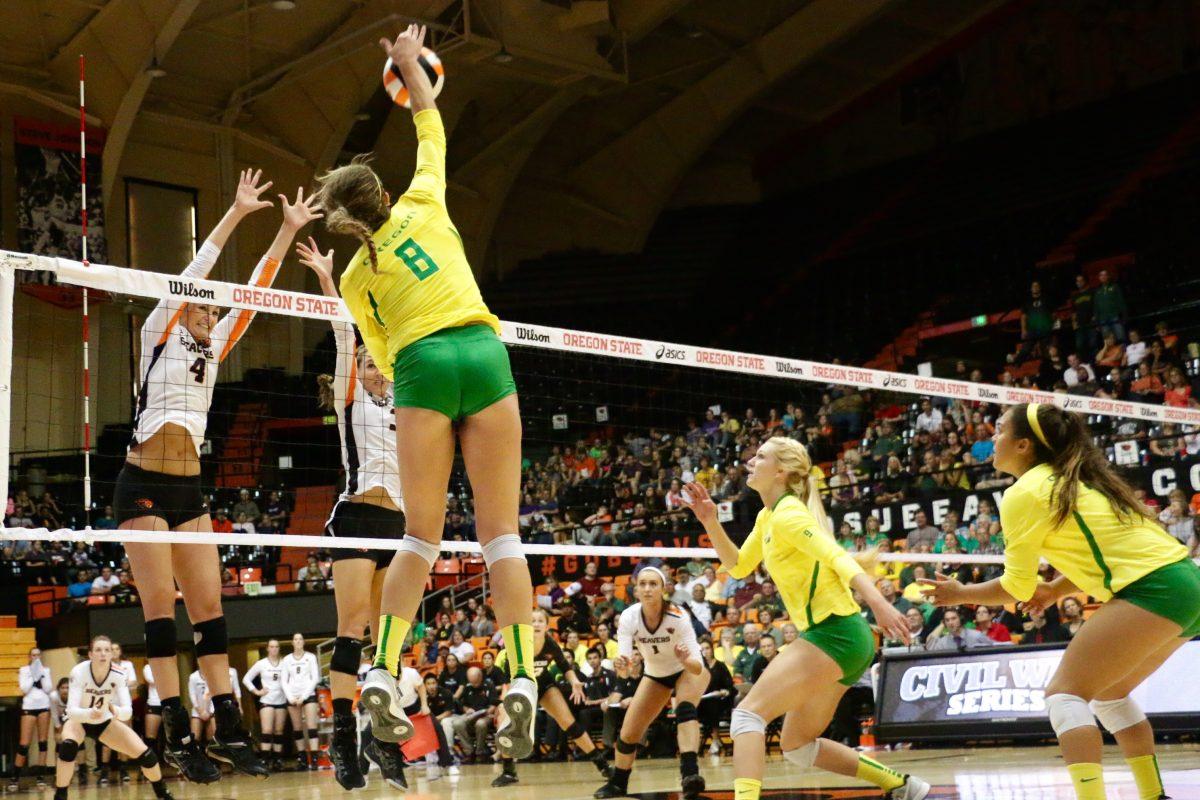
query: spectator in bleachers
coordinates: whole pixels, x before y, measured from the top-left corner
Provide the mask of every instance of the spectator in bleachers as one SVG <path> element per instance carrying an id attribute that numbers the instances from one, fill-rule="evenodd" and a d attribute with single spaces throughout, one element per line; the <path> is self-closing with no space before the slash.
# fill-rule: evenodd
<path id="1" fill-rule="evenodd" d="M 1072 323 L 1076 350 L 1080 352 L 1093 352 L 1096 348 L 1096 329 L 1094 325 L 1094 293 L 1085 275 L 1078 273 L 1075 277 L 1075 288 L 1072 292 L 1069 300 L 1072 310 Z"/>
<path id="2" fill-rule="evenodd" d="M 307 557 L 306 565 L 299 570 L 297 580 L 302 591 L 318 591 L 327 588 L 328 582 L 328 574 L 325 567 L 319 562 L 317 556 L 310 553 Z"/>
<path id="3" fill-rule="evenodd" d="M 78 570 L 74 581 L 68 585 L 67 589 L 69 597 L 82 599 L 90 595 L 92 590 L 93 573 L 88 569 L 84 568 Z"/>
<path id="4" fill-rule="evenodd" d="M 1041 283 L 1033 280 L 1030 289 L 1030 298 L 1022 308 L 1020 317 L 1021 345 L 1017 358 L 1020 362 L 1038 354 L 1043 340 L 1051 333 L 1053 326 L 1053 306 L 1043 297 Z"/>
<path id="5" fill-rule="evenodd" d="M 244 517 L 247 522 L 257 525 L 261 514 L 258 506 L 251 497 L 249 489 L 241 489 L 239 492 L 239 499 L 232 509 L 233 520 L 238 520 Z"/>
<path id="6" fill-rule="evenodd" d="M 1123 292 L 1117 284 L 1111 281 L 1109 272 L 1103 268 L 1098 274 L 1099 285 L 1094 292 L 1094 315 L 1096 323 L 1102 333 L 1112 333 L 1118 342 L 1125 342 L 1125 321 L 1128 311 Z"/>
<path id="7" fill-rule="evenodd" d="M 497 631 L 495 616 L 494 611 L 490 605 L 482 604 L 475 610 L 474 617 L 471 622 L 471 635 L 476 637 L 493 636 Z"/>
<path id="8" fill-rule="evenodd" d="M 1162 402 L 1165 391 L 1165 388 L 1159 375 L 1153 372 L 1150 361 L 1144 360 L 1137 365 L 1137 376 L 1130 386 L 1130 399 L 1135 401 L 1156 404 Z"/>
<path id="9" fill-rule="evenodd" d="M 93 520 L 92 527 L 98 530 L 115 530 L 117 527 L 117 522 L 114 515 L 112 505 L 105 505 L 101 516 Z"/>
<path id="10" fill-rule="evenodd" d="M 933 407 L 931 400 L 925 398 L 921 403 L 921 411 L 916 420 L 915 425 L 915 429 L 920 432 L 924 432 L 932 435 L 940 432 L 943 418 L 941 411 Z"/>
<path id="11" fill-rule="evenodd" d="M 119 582 L 111 567 L 107 566 L 103 566 L 98 576 L 93 580 L 92 585 L 91 594 L 96 595 L 101 595 L 108 594 Z"/>
<path id="12" fill-rule="evenodd" d="M 257 529 L 255 522 L 244 512 L 235 512 L 235 520 L 232 526 L 232 531 L 236 533 L 251 534 L 255 534 Z"/>
<path id="13" fill-rule="evenodd" d="M 706 631 L 710 629 L 712 622 L 712 610 L 706 599 L 706 587 L 701 582 L 694 582 L 692 586 L 692 598 L 686 605 L 692 616 L 701 626 Z"/>
<path id="14" fill-rule="evenodd" d="M 1166 373 L 1166 385 L 1163 401 L 1165 405 L 1182 408 L 1193 407 L 1200 407 L 1199 403 L 1192 397 L 1193 390 L 1182 370 L 1176 366 L 1168 369 Z"/>
<path id="15" fill-rule="evenodd" d="M 1052 605 L 1047 608 L 1045 613 L 1039 610 L 1035 609 L 1025 611 L 1022 616 L 1022 623 L 1023 637 L 1021 641 L 1022 645 L 1064 642 L 1069 640 L 1070 636 L 1059 620 L 1057 607 Z"/>
<path id="16" fill-rule="evenodd" d="M 598 723 L 602 725 L 604 716 L 605 706 L 616 689 L 618 679 L 616 673 L 610 668 L 604 666 L 605 656 L 602 647 L 594 646 L 587 650 L 584 664 L 579 668 L 583 676 L 585 699 L 576 714 L 576 719 L 584 730 L 591 731 Z"/>
<path id="17" fill-rule="evenodd" d="M 475 659 L 475 649 L 471 642 L 466 640 L 459 629 L 455 628 L 451 632 L 450 647 L 450 653 L 456 657 L 460 663 L 469 663 Z"/>
<path id="18" fill-rule="evenodd" d="M 501 687 L 508 683 L 508 674 L 506 670 L 501 667 L 496 665 L 496 656 L 489 650 L 485 650 L 480 657 L 483 674 L 485 682 L 489 682 L 494 686 Z"/>
<path id="19" fill-rule="evenodd" d="M 461 700 L 462 694 L 468 680 L 468 670 L 453 653 L 447 653 L 444 659 L 442 667 L 438 675 L 439 685 L 450 691 L 456 701 Z M 439 642 L 439 653 L 441 647 Z"/>
<path id="20" fill-rule="evenodd" d="M 118 583 L 112 587 L 109 593 L 113 603 L 122 603 L 126 604 L 136 602 L 138 598 L 135 586 L 132 584 L 130 575 L 126 570 L 121 570 L 117 573 Z"/>
<path id="21" fill-rule="evenodd" d="M 994 642 L 989 637 L 977 630 L 964 627 L 962 623 L 962 612 L 959 608 L 949 607 L 943 610 L 942 622 L 928 636 L 926 649 L 932 651 L 961 651 L 993 646 Z"/>
<path id="22" fill-rule="evenodd" d="M 212 522 L 214 533 L 233 533 L 233 522 L 229 519 L 227 509 L 221 508 L 217 510 Z"/>
<path id="23" fill-rule="evenodd" d="M 1135 368 L 1142 362 L 1147 352 L 1147 346 L 1146 342 L 1142 340 L 1140 333 L 1137 329 L 1131 328 L 1128 332 L 1128 341 L 1124 351 L 1124 360 L 1122 366 L 1129 368 Z"/>
<path id="24" fill-rule="evenodd" d="M 1067 632 L 1069 638 L 1073 638 L 1084 623 L 1083 614 L 1083 607 L 1080 601 L 1074 597 L 1068 597 L 1063 599 L 1060 605 L 1060 617 L 1063 625 Z"/>
<path id="25" fill-rule="evenodd" d="M 288 510 L 281 493 L 277 491 L 272 491 L 262 514 L 260 528 L 262 532 L 271 533 L 280 533 L 286 531 L 288 518 Z"/>
<path id="26" fill-rule="evenodd" d="M 976 608 L 975 615 L 975 628 L 996 643 L 1011 643 L 1012 639 L 1010 631 L 1003 623 L 995 619 L 995 613 L 992 608 L 985 605 L 981 605 Z"/>
<path id="27" fill-rule="evenodd" d="M 910 481 L 910 477 L 904 469 L 899 457 L 892 455 L 886 460 L 886 468 L 880 478 L 879 482 L 874 486 L 873 492 L 876 505 L 885 505 L 905 501 L 906 491 Z"/>
<path id="28" fill-rule="evenodd" d="M 929 524 L 926 512 L 922 509 L 915 512 L 914 520 L 917 526 L 906 535 L 906 549 L 915 552 L 917 547 L 926 546 L 931 549 L 936 546 L 940 538 L 939 531 Z"/>
<path id="29" fill-rule="evenodd" d="M 1120 368 L 1125 360 L 1125 347 L 1118 342 L 1113 332 L 1108 331 L 1103 334 L 1103 343 L 1096 355 L 1094 362 L 1097 367 L 1112 368 Z"/>
<path id="30" fill-rule="evenodd" d="M 761 630 L 757 624 L 749 622 L 742 626 L 742 639 L 743 649 L 735 656 L 733 672 L 745 681 L 751 681 L 754 665 L 759 656 L 762 634 Z"/>
<path id="31" fill-rule="evenodd" d="M 759 655 L 751 669 L 751 675 L 749 683 L 752 684 L 758 681 L 769 664 L 778 654 L 778 650 L 779 646 L 776 641 L 772 636 L 767 635 L 762 637 L 761 642 L 761 649 Z"/>
<path id="32" fill-rule="evenodd" d="M 1191 509 L 1186 501 L 1184 493 L 1177 489 L 1171 492 L 1169 496 L 1169 504 L 1159 515 L 1159 520 L 1170 534 L 1185 545 L 1190 547 L 1195 534 L 1195 527 Z"/>

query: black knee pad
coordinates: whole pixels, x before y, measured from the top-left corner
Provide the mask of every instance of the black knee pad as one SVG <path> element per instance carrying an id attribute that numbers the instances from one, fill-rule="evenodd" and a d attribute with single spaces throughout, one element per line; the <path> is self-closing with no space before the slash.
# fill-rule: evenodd
<path id="1" fill-rule="evenodd" d="M 41 753 L 45 754 L 48 748 L 48 744 L 47 740 L 40 740 L 38 743 L 38 748 Z"/>
<path id="2" fill-rule="evenodd" d="M 193 624 L 193 638 L 196 658 L 207 656 L 228 654 L 228 639 L 226 623 L 224 616 L 220 616 L 212 619 Z"/>
<path id="3" fill-rule="evenodd" d="M 638 744 L 626 742 L 623 738 L 619 737 L 618 738 L 614 748 L 619 752 L 625 754 L 636 754 L 638 749 Z"/>
<path id="4" fill-rule="evenodd" d="M 177 632 L 174 618 L 161 618 L 146 621 L 144 627 L 147 658 L 151 659 L 156 658 L 175 657 L 177 653 Z"/>
<path id="5" fill-rule="evenodd" d="M 306 734 L 309 739 L 317 739 L 319 734 L 318 733 L 318 729 L 312 728 L 306 730 Z"/>
<path id="6" fill-rule="evenodd" d="M 298 743 L 302 741 L 304 737 L 304 731 L 300 730 L 293 730 L 293 737 L 294 741 Z"/>
<path id="7" fill-rule="evenodd" d="M 338 636 L 336 640 L 330 662 L 330 672 L 338 672 L 356 677 L 361 663 L 363 644 L 361 640 L 349 637 Z"/>
<path id="8" fill-rule="evenodd" d="M 23 757 L 28 757 L 29 747 L 30 746 L 18 744 L 16 748 L 16 754 Z"/>
<path id="9" fill-rule="evenodd" d="M 571 740 L 575 740 L 583 736 L 586 732 L 582 725 L 576 720 L 565 730 L 566 737 Z"/>
<path id="10" fill-rule="evenodd" d="M 692 703 L 688 701 L 684 701 L 677 704 L 675 711 L 676 724 L 682 724 L 688 722 L 695 722 L 698 718 L 697 707 Z"/>
<path id="11" fill-rule="evenodd" d="M 64 762 L 73 762 L 75 759 L 81 747 L 80 743 L 69 739 L 64 739 L 59 745 L 57 749 L 57 755 L 58 759 Z"/>
<path id="12" fill-rule="evenodd" d="M 153 749 L 148 747 L 141 755 L 137 757 L 136 761 L 139 767 L 143 769 L 150 769 L 158 765 L 159 761 Z"/>

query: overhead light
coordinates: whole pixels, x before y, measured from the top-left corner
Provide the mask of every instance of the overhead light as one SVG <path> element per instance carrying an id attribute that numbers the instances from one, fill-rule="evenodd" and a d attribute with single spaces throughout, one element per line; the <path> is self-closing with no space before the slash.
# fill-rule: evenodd
<path id="1" fill-rule="evenodd" d="M 271 6 L 274 10 L 281 11 L 290 11 L 296 9 L 297 3 L 293 0 L 272 0 Z"/>
<path id="2" fill-rule="evenodd" d="M 166 77 L 168 73 L 159 63 L 156 55 L 152 60 L 151 65 L 145 70 L 145 74 L 152 79 L 156 79 Z"/>
<path id="3" fill-rule="evenodd" d="M 507 51 L 506 47 L 502 45 L 500 51 L 493 56 L 493 61 L 498 64 L 506 64 L 511 63 L 515 58 Z"/>

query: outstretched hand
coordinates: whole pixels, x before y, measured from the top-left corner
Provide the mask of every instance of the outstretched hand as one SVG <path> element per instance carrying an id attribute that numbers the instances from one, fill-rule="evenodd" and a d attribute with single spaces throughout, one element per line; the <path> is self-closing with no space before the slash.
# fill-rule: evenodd
<path id="1" fill-rule="evenodd" d="M 271 180 L 259 186 L 262 175 L 262 170 L 245 169 L 240 174 L 233 207 L 243 214 L 249 214 L 259 210 L 273 206 L 272 201 L 261 199 L 260 195 L 272 186 Z"/>
<path id="2" fill-rule="evenodd" d="M 415 62 L 421 53 L 426 33 L 425 25 L 411 24 L 391 42 L 386 37 L 379 40 L 379 44 L 395 65 L 404 62 Z"/>
<path id="3" fill-rule="evenodd" d="M 681 495 L 681 500 L 684 505 L 693 512 L 699 522 L 706 524 L 717 520 L 718 511 L 717 506 L 704 486 L 697 482 L 691 482 L 686 485 Z"/>
<path id="4" fill-rule="evenodd" d="M 283 215 L 285 224 L 296 230 L 301 229 L 310 222 L 322 218 L 323 214 L 318 209 L 318 194 L 314 193 L 306 199 L 303 187 L 297 187 L 295 201 L 290 203 L 285 195 L 280 194 Z"/>
<path id="5" fill-rule="evenodd" d="M 958 580 L 940 573 L 935 573 L 935 579 L 918 579 L 920 590 L 928 601 L 937 606 L 957 605 L 961 603 L 963 584 Z"/>
<path id="6" fill-rule="evenodd" d="M 332 247 L 327 253 L 321 253 L 315 240 L 310 236 L 307 243 L 301 242 L 296 245 L 296 252 L 300 262 L 311 269 L 319 278 L 323 282 L 332 280 L 334 251 Z"/>

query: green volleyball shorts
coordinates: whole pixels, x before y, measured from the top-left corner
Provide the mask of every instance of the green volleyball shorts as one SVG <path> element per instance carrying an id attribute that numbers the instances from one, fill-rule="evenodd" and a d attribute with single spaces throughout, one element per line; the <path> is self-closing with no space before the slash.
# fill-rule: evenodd
<path id="1" fill-rule="evenodd" d="M 1181 637 L 1191 638 L 1200 634 L 1200 567 L 1187 558 L 1158 568 L 1115 593 L 1114 597 L 1131 603 L 1180 625 L 1182 629 Z"/>
<path id="2" fill-rule="evenodd" d="M 395 408 L 413 407 L 430 409 L 444 414 L 455 422 L 475 414 L 516 392 L 507 349 L 492 329 L 485 325 L 472 325 L 441 330 L 418 340 L 397 353 L 393 367 Z"/>
<path id="3" fill-rule="evenodd" d="M 874 635 L 865 619 L 858 615 L 847 616 L 831 615 L 800 633 L 800 637 L 813 644 L 832 658 L 843 669 L 842 685 L 853 686 L 872 664 L 877 650 Z"/>

